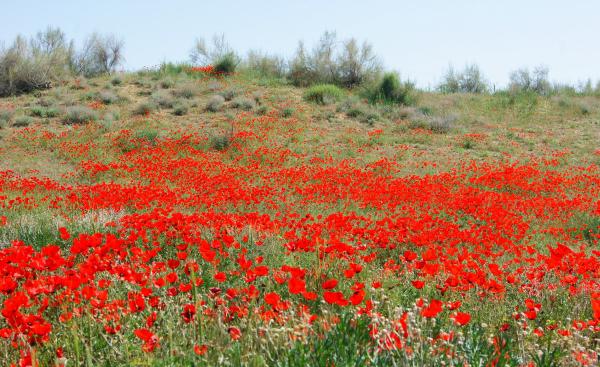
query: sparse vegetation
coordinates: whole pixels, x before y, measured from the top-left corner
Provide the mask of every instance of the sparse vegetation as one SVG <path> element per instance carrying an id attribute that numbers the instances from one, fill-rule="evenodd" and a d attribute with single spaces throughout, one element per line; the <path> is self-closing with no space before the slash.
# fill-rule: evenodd
<path id="1" fill-rule="evenodd" d="M 82 106 L 73 106 L 67 108 L 65 117 L 64 118 L 64 122 L 67 124 L 83 124 L 91 122 L 94 122 L 98 120 L 98 116 L 97 112 L 88 107 Z"/>
<path id="2" fill-rule="evenodd" d="M 237 97 L 231 101 L 231 106 L 234 108 L 243 109 L 241 110 L 249 111 L 255 108 L 256 104 L 256 102 L 252 99 L 245 97 Z"/>
<path id="3" fill-rule="evenodd" d="M 206 110 L 212 112 L 216 112 L 222 109 L 223 106 L 225 102 L 225 98 L 223 96 L 219 95 L 215 95 L 210 98 L 206 106 Z"/>

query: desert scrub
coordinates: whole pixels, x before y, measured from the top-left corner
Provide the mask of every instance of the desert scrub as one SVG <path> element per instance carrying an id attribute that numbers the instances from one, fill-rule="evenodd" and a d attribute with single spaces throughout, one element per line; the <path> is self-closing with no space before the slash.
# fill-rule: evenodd
<path id="1" fill-rule="evenodd" d="M 184 101 L 179 101 L 175 103 L 173 107 L 173 114 L 178 116 L 182 116 L 187 114 L 188 113 L 189 107 L 188 103 Z"/>
<path id="2" fill-rule="evenodd" d="M 133 114 L 138 115 L 148 115 L 153 112 L 157 110 L 158 106 L 157 105 L 154 101 L 146 101 L 138 104 L 133 110 Z"/>
<path id="3" fill-rule="evenodd" d="M 118 102 L 120 97 L 113 92 L 108 90 L 104 90 L 99 92 L 97 97 L 102 103 L 107 104 L 113 104 Z"/>
<path id="4" fill-rule="evenodd" d="M 169 89 L 174 87 L 175 86 L 175 82 L 172 78 L 168 77 L 168 78 L 161 79 L 159 82 L 159 86 L 164 89 Z"/>
<path id="5" fill-rule="evenodd" d="M 154 92 L 151 96 L 152 101 L 156 104 L 162 108 L 172 108 L 174 104 L 175 101 L 172 95 L 168 92 L 163 90 L 159 90 L 159 91 Z"/>
<path id="6" fill-rule="evenodd" d="M 10 110 L 6 109 L 7 110 L 0 110 L 0 128 L 3 128 L 7 126 L 11 121 L 14 114 L 14 110 Z"/>
<path id="7" fill-rule="evenodd" d="M 55 117 L 59 115 L 59 111 L 57 108 L 53 107 L 34 106 L 30 108 L 30 114 L 33 116 L 44 118 L 50 118 Z"/>
<path id="8" fill-rule="evenodd" d="M 230 101 L 235 97 L 238 95 L 238 91 L 234 89 L 229 89 L 219 93 L 225 100 L 226 101 Z"/>
<path id="9" fill-rule="evenodd" d="M 118 86 L 122 84 L 123 82 L 123 80 L 121 76 L 114 76 L 110 81 L 113 86 Z"/>
<path id="10" fill-rule="evenodd" d="M 239 97 L 232 100 L 231 105 L 234 108 L 241 109 L 247 111 L 249 111 L 255 108 L 256 104 L 256 102 L 252 99 L 251 99 L 244 97 Z"/>
<path id="11" fill-rule="evenodd" d="M 34 121 L 32 117 L 22 115 L 24 116 L 19 116 L 15 118 L 14 122 L 12 124 L 13 127 L 26 127 L 28 126 Z"/>
<path id="12" fill-rule="evenodd" d="M 222 109 L 223 105 L 224 105 L 225 101 L 224 97 L 220 95 L 215 95 L 210 98 L 206 106 L 206 110 L 212 112 L 216 112 Z"/>
<path id="13" fill-rule="evenodd" d="M 191 99 L 196 96 L 197 89 L 192 85 L 184 85 L 173 91 L 173 95 L 176 97 L 180 98 Z"/>
<path id="14" fill-rule="evenodd" d="M 308 88 L 304 95 L 304 99 L 315 103 L 323 105 L 327 105 L 332 104 L 340 100 L 344 93 L 340 88 L 334 85 L 330 84 L 321 84 Z"/>
<path id="15" fill-rule="evenodd" d="M 94 122 L 98 120 L 98 116 L 97 112 L 88 107 L 84 106 L 73 106 L 67 108 L 66 114 L 64 119 L 64 123 L 69 124 L 83 124 L 91 122 Z"/>

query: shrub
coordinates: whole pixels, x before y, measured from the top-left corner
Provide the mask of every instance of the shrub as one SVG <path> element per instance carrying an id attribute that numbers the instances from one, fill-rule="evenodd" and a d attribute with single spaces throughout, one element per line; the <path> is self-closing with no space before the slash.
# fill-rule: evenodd
<path id="1" fill-rule="evenodd" d="M 160 80 L 159 84 L 161 88 L 166 89 L 172 88 L 175 84 L 175 81 L 171 78 L 165 78 L 161 80 Z"/>
<path id="2" fill-rule="evenodd" d="M 173 91 L 173 95 L 179 98 L 184 98 L 189 99 L 193 98 L 196 94 L 196 88 L 192 85 L 185 85 Z"/>
<path id="3" fill-rule="evenodd" d="M 115 71 L 118 66 L 124 61 L 123 53 L 124 41 L 117 38 L 113 35 L 101 35 L 97 33 L 92 33 L 84 43 L 83 48 L 73 57 L 72 64 L 77 75 L 84 75 L 88 77 L 111 73 Z"/>
<path id="4" fill-rule="evenodd" d="M 364 94 L 371 103 L 391 103 L 403 105 L 411 105 L 415 103 L 414 86 L 413 82 L 401 82 L 398 74 L 391 72 L 385 74 L 379 83 L 372 87 L 365 89 Z"/>
<path id="5" fill-rule="evenodd" d="M 294 113 L 295 112 L 293 108 L 289 108 L 289 107 L 283 110 L 281 115 L 283 116 L 281 117 L 287 118 L 291 117 Z"/>
<path id="6" fill-rule="evenodd" d="M 105 104 L 111 104 L 115 103 L 119 101 L 119 97 L 114 93 L 110 91 L 106 90 L 98 93 L 98 99 L 101 101 Z"/>
<path id="7" fill-rule="evenodd" d="M 262 77 L 279 78 L 284 77 L 286 72 L 286 64 L 282 57 L 273 56 L 257 51 L 250 50 L 243 65 L 245 69 Z"/>
<path id="8" fill-rule="evenodd" d="M 231 143 L 229 135 L 222 134 L 224 135 L 213 136 L 210 140 L 210 144 L 211 148 L 218 151 L 222 151 L 227 149 Z"/>
<path id="9" fill-rule="evenodd" d="M 16 118 L 12 125 L 14 127 L 26 127 L 30 125 L 33 121 L 33 120 L 34 119 L 29 116 L 24 116 L 24 115 Z"/>
<path id="10" fill-rule="evenodd" d="M 59 111 L 58 109 L 53 107 L 33 106 L 30 110 L 31 115 L 43 118 L 50 118 L 55 117 L 59 115 Z"/>
<path id="11" fill-rule="evenodd" d="M 36 37 L 28 41 L 23 36 L 18 36 L 9 48 L 0 47 L 0 96 L 4 96 L 25 93 L 40 89 L 48 89 L 54 83 L 65 79 L 69 73 L 69 62 L 72 52 L 72 44 L 68 44 L 64 33 L 58 29 L 49 28 L 44 32 L 38 33 Z"/>
<path id="12" fill-rule="evenodd" d="M 223 96 L 219 95 L 215 95 L 210 98 L 206 106 L 206 110 L 207 110 L 211 112 L 215 112 L 219 111 L 223 107 L 225 100 Z"/>
<path id="13" fill-rule="evenodd" d="M 114 76 L 111 80 L 111 84 L 114 86 L 118 86 L 122 84 L 123 82 L 121 76 Z"/>
<path id="14" fill-rule="evenodd" d="M 0 128 L 2 128 L 8 125 L 11 121 L 14 114 L 14 110 L 0 110 Z"/>
<path id="15" fill-rule="evenodd" d="M 267 114 L 268 110 L 269 110 L 268 107 L 263 105 L 264 106 L 260 106 L 256 111 L 257 114 L 259 115 L 263 115 Z"/>
<path id="16" fill-rule="evenodd" d="M 154 144 L 158 136 L 158 131 L 154 130 L 146 129 L 138 131 L 134 134 L 134 139 L 144 141 L 151 144 Z"/>
<path id="17" fill-rule="evenodd" d="M 230 74 L 234 72 L 239 62 L 236 55 L 232 52 L 231 52 L 224 55 L 215 61 L 214 65 L 214 71 L 217 73 L 226 74 Z"/>
<path id="18" fill-rule="evenodd" d="M 472 93 L 479 94 L 489 92 L 488 82 L 484 78 L 478 66 L 476 65 L 467 65 L 463 71 L 456 73 L 452 67 L 450 67 L 446 74 L 442 83 L 437 88 L 443 93 Z"/>
<path id="19" fill-rule="evenodd" d="M 197 38 L 195 44 L 190 53 L 190 58 L 192 63 L 196 64 L 200 63 L 205 65 L 212 64 L 213 66 L 221 60 L 227 55 L 232 55 L 237 59 L 233 50 L 226 40 L 224 34 L 214 35 L 212 39 L 212 45 L 208 46 L 203 38 Z"/>
<path id="20" fill-rule="evenodd" d="M 341 51 L 337 48 L 338 44 L 335 32 L 325 32 L 312 52 L 308 52 L 300 41 L 296 54 L 290 63 L 289 77 L 293 84 L 299 86 L 306 86 L 314 84 L 334 84 L 345 87 L 353 87 L 369 81 L 375 80 L 381 71 L 381 65 L 379 60 L 373 52 L 371 45 L 366 42 L 361 47 L 355 39 L 350 39 L 343 42 Z"/>
<path id="21" fill-rule="evenodd" d="M 509 89 L 513 92 L 532 92 L 541 95 L 548 95 L 551 91 L 551 85 L 548 79 L 548 68 L 541 66 L 537 66 L 531 73 L 526 67 L 515 71 L 510 74 L 510 84 Z"/>
<path id="22" fill-rule="evenodd" d="M 232 100 L 231 107 L 236 108 L 248 111 L 253 109 L 256 105 L 255 100 L 244 97 L 239 97 Z"/>
<path id="23" fill-rule="evenodd" d="M 341 89 L 334 85 L 328 84 L 322 84 L 311 87 L 305 92 L 304 97 L 307 101 L 316 102 L 314 103 L 325 105 L 334 103 L 340 100 L 344 93 Z"/>
<path id="24" fill-rule="evenodd" d="M 154 92 L 151 96 L 152 101 L 156 104 L 162 108 L 172 108 L 174 104 L 174 99 L 172 95 L 168 92 L 163 90 L 159 90 L 159 91 Z"/>
<path id="25" fill-rule="evenodd" d="M 454 123 L 457 119 L 457 116 L 453 115 L 448 115 L 446 116 L 429 116 L 428 123 L 428 128 L 432 131 L 436 133 L 446 133 L 450 131 L 453 127 Z"/>
<path id="26" fill-rule="evenodd" d="M 182 116 L 188 113 L 189 107 L 187 103 L 183 101 L 182 101 L 175 103 L 174 106 L 173 114 L 178 116 Z"/>
<path id="27" fill-rule="evenodd" d="M 82 124 L 90 122 L 94 122 L 98 120 L 98 116 L 96 112 L 88 107 L 82 106 L 73 106 L 67 108 L 66 114 L 64 122 L 68 124 Z"/>
<path id="28" fill-rule="evenodd" d="M 236 90 L 232 89 L 228 89 L 218 94 L 220 95 L 226 100 L 224 101 L 229 101 L 233 99 L 238 93 Z"/>
<path id="29" fill-rule="evenodd" d="M 151 101 L 146 101 L 140 103 L 134 108 L 133 113 L 137 115 L 148 115 L 157 110 L 158 107 L 155 102 Z"/>

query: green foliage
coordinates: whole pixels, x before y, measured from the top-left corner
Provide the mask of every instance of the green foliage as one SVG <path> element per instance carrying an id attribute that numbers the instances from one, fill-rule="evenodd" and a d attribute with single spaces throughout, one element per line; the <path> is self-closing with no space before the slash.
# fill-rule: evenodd
<path id="1" fill-rule="evenodd" d="M 55 117 L 59 115 L 59 111 L 57 108 L 53 107 L 34 106 L 30 108 L 30 114 L 33 116 L 44 118 L 50 118 Z"/>
<path id="2" fill-rule="evenodd" d="M 98 114 L 93 110 L 88 107 L 82 106 L 73 106 L 67 108 L 66 114 L 64 120 L 65 124 L 83 124 L 91 122 L 94 122 L 98 120 Z"/>
<path id="3" fill-rule="evenodd" d="M 117 75 L 118 76 L 114 76 L 111 80 L 111 84 L 114 86 L 118 86 L 122 84 L 123 82 L 123 81 L 122 77 Z"/>
<path id="4" fill-rule="evenodd" d="M 296 111 L 292 108 L 288 107 L 283 110 L 281 115 L 283 116 L 281 117 L 287 118 L 291 117 L 294 113 Z"/>
<path id="5" fill-rule="evenodd" d="M 239 62 L 238 58 L 233 52 L 229 52 L 222 56 L 215 62 L 213 66 L 215 72 L 225 74 L 230 74 L 234 72 Z"/>
<path id="6" fill-rule="evenodd" d="M 332 104 L 340 100 L 344 93 L 340 88 L 334 85 L 330 84 L 320 84 L 311 87 L 307 89 L 304 95 L 304 99 L 318 104 L 325 105 Z"/>
<path id="7" fill-rule="evenodd" d="M 210 137 L 210 145 L 211 149 L 219 151 L 223 151 L 225 150 L 230 146 L 231 140 L 230 136 L 226 134 L 221 134 L 223 135 L 218 135 Z"/>
<path id="8" fill-rule="evenodd" d="M 377 103 L 407 105 L 416 104 L 415 87 L 412 82 L 401 82 L 397 73 L 390 72 L 385 74 L 381 80 L 374 86 L 365 89 L 363 93 L 366 98 L 373 104 Z"/>
<path id="9" fill-rule="evenodd" d="M 280 353 L 273 360 L 269 361 L 269 365 L 281 367 L 304 366 L 322 366 L 324 361 L 333 366 L 364 366 L 368 364 L 369 360 L 369 351 L 372 344 L 372 340 L 369 334 L 369 322 L 364 318 L 352 319 L 350 314 L 345 314 L 338 324 L 330 331 L 321 336 L 313 335 L 304 342 L 298 342 L 291 348 L 287 350 L 280 350 Z"/>

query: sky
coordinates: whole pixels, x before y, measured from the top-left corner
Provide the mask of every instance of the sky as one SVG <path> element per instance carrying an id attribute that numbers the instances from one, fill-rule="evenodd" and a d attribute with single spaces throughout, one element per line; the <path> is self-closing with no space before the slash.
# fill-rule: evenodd
<path id="1" fill-rule="evenodd" d="M 154 66 L 164 61 L 186 61 L 196 38 L 210 39 L 213 34 L 223 33 L 234 49 L 243 54 L 252 49 L 288 57 L 293 54 L 300 39 L 308 46 L 314 45 L 325 30 L 336 31 L 340 40 L 352 37 L 371 43 L 387 69 L 398 71 L 403 78 L 415 81 L 421 87 L 435 87 L 451 64 L 458 70 L 468 64 L 477 64 L 490 82 L 498 87 L 506 85 L 510 71 L 523 67 L 547 66 L 551 81 L 574 84 L 589 79 L 600 80 L 600 0 L 494 0 L 417 0 L 407 1 L 301 0 L 207 1 L 177 0 L 166 1 L 114 0 L 93 1 L 77 0 L 0 0 L 3 4 L 0 14 L 0 40 L 9 45 L 17 34 L 30 36 L 50 25 L 59 27 L 79 44 L 92 32 L 116 34 L 125 41 L 125 69 L 131 70 Z"/>

